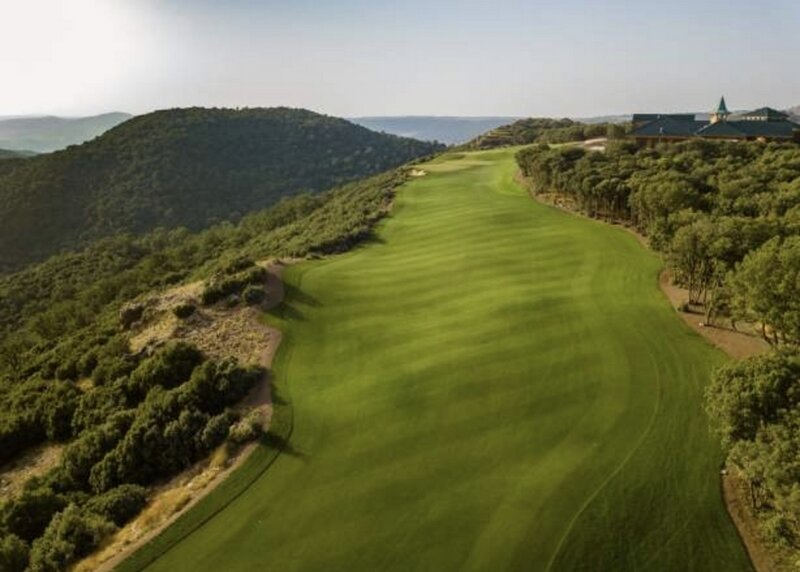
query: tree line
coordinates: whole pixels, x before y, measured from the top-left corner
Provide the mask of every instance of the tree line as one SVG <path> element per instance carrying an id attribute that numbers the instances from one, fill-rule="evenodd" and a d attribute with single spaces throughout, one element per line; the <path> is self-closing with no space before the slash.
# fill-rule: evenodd
<path id="1" fill-rule="evenodd" d="M 800 548 L 800 408 L 800 252 L 800 145 L 693 141 L 643 149 L 629 142 L 611 142 L 605 152 L 590 152 L 575 146 L 556 148 L 539 144 L 519 151 L 517 161 L 534 194 L 549 194 L 553 200 L 587 215 L 630 225 L 648 237 L 650 245 L 662 254 L 673 280 L 688 290 L 688 305 L 703 309 L 707 325 L 728 319 L 734 329 L 743 323 L 756 324 L 759 334 L 773 347 L 769 356 L 753 358 L 719 369 L 706 392 L 706 408 L 731 463 L 739 468 L 751 493 L 752 508 L 759 514 L 766 535 L 776 542 Z"/>
<path id="2" fill-rule="evenodd" d="M 494 129 L 485 134 L 478 137 L 466 144 L 464 148 L 472 150 L 481 150 L 509 146 L 529 145 L 535 143 L 541 143 L 558 144 L 604 137 L 619 139 L 625 135 L 626 129 L 623 125 L 611 123 L 588 124 L 568 119 L 536 118 L 526 118 Z"/>

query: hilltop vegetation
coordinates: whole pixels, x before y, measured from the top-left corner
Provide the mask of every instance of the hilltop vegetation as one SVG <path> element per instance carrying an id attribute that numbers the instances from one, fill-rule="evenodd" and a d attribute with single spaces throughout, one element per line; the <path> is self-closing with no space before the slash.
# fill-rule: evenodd
<path id="1" fill-rule="evenodd" d="M 131 119 L 90 143 L 23 161 L 0 161 L 0 270 L 9 270 L 61 251 L 86 245 L 99 238 L 124 232 L 141 233 L 160 227 L 198 230 L 223 220 L 234 220 L 275 203 L 282 197 L 324 190 L 389 169 L 439 149 L 437 145 L 376 133 L 346 121 L 306 111 L 282 108 L 233 110 L 196 108 L 161 111 Z"/>
<path id="2" fill-rule="evenodd" d="M 519 120 L 492 130 L 468 143 L 465 148 L 476 150 L 487 149 L 509 146 L 526 145 L 539 142 L 544 143 L 564 143 L 585 140 L 600 137 L 617 137 L 624 133 L 624 127 L 620 125 L 611 123 L 601 123 L 587 124 L 567 119 L 529 118 Z"/>
<path id="3" fill-rule="evenodd" d="M 0 149 L 0 160 L 9 159 L 15 159 L 31 157 L 37 154 L 30 151 L 21 151 L 4 149 Z"/>
<path id="4" fill-rule="evenodd" d="M 689 305 L 704 308 L 706 324 L 714 324 L 727 317 L 735 329 L 737 322 L 755 323 L 761 335 L 775 349 L 772 356 L 751 359 L 718 371 L 707 395 L 707 406 L 732 464 L 740 470 L 750 489 L 752 507 L 762 518 L 767 536 L 776 542 L 800 548 L 800 507 L 798 503 L 800 439 L 798 415 L 798 349 L 800 345 L 800 147 L 790 144 L 690 142 L 641 149 L 629 143 L 611 144 L 605 153 L 588 153 L 578 148 L 552 149 L 543 145 L 521 150 L 516 158 L 536 193 L 551 193 L 590 216 L 624 221 L 649 236 L 650 244 L 663 255 L 675 281 L 689 290 Z"/>
<path id="5" fill-rule="evenodd" d="M 249 303 L 257 303 L 265 293 L 247 285 L 261 275 L 251 262 L 268 257 L 318 255 L 346 250 L 369 236 L 372 227 L 386 212 L 396 186 L 407 176 L 398 170 L 325 193 L 288 198 L 272 208 L 249 215 L 236 225 L 221 224 L 194 235 L 186 230 L 159 231 L 139 237 L 127 235 L 105 239 L 82 251 L 58 256 L 0 279 L 0 430 L 0 465 L 44 441 L 68 443 L 56 468 L 28 482 L 21 494 L 0 504 L 0 567 L 4 572 L 65 570 L 70 564 L 95 548 L 108 534 L 137 514 L 143 507 L 152 484 L 187 467 L 225 441 L 254 436 L 234 428 L 243 421 L 231 409 L 263 374 L 259 368 L 226 359 L 211 359 L 182 341 L 135 352 L 130 349 L 130 327 L 137 300 L 184 281 L 205 280 L 207 292 L 226 283 Z"/>
<path id="6" fill-rule="evenodd" d="M 16 150 L 28 150 L 43 153 L 55 151 L 93 139 L 115 126 L 131 118 L 131 114 L 116 112 L 94 116 L 70 118 L 53 116 L 35 117 L 0 118 L 0 148 L 4 148 Z"/>

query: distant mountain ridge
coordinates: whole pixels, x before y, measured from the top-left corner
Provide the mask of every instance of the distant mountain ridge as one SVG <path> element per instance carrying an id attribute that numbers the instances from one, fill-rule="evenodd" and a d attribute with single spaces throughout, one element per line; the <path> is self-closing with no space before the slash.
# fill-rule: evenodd
<path id="1" fill-rule="evenodd" d="M 94 116 L 73 118 L 52 116 L 24 117 L 0 117 L 0 148 L 10 150 L 23 150 L 39 152 L 50 152 L 85 142 L 98 136 L 115 126 L 131 118 L 130 114 L 119 112 L 112 112 Z"/>
<path id="2" fill-rule="evenodd" d="M 6 159 L 10 159 L 25 158 L 35 156 L 36 154 L 35 152 L 23 150 L 16 150 L 0 149 L 0 160 Z"/>
<path id="3" fill-rule="evenodd" d="M 355 123 L 376 131 L 428 141 L 436 141 L 450 145 L 463 143 L 497 127 L 513 122 L 519 118 L 502 116 L 484 117 L 428 116 L 373 116 L 371 117 L 354 117 L 349 119 Z"/>
<path id="4" fill-rule="evenodd" d="M 198 230 L 224 220 L 235 220 L 251 211 L 266 208 L 284 197 L 306 192 L 318 192 L 391 169 L 419 157 L 429 155 L 443 146 L 375 132 L 347 121 L 299 109 L 279 108 L 242 110 L 193 108 L 165 110 L 135 117 L 85 144 L 27 159 L 0 161 L 0 271 L 6 271 L 64 250 L 83 246 L 98 238 L 124 232 L 141 233 L 160 227 Z"/>

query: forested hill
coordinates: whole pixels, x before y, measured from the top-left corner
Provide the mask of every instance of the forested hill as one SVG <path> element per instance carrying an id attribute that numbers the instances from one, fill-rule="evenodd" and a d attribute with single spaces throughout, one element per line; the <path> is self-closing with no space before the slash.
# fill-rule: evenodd
<path id="1" fill-rule="evenodd" d="M 507 146 L 525 145 L 537 142 L 554 143 L 561 143 L 586 140 L 597 137 L 618 136 L 624 132 L 624 127 L 618 124 L 602 123 L 585 123 L 568 119 L 534 118 L 528 118 L 519 120 L 509 124 L 498 127 L 474 139 L 465 145 L 467 149 L 488 149 Z"/>
<path id="2" fill-rule="evenodd" d="M 97 238 L 124 232 L 141 233 L 158 227 L 199 229 L 222 220 L 239 218 L 250 211 L 267 207 L 283 197 L 304 192 L 317 192 L 383 171 L 438 150 L 441 146 L 374 132 L 343 120 L 300 110 L 284 108 L 239 110 L 191 108 L 160 111 L 131 119 L 90 142 L 58 152 L 29 159 L 0 161 L 0 271 L 6 271 L 64 250 L 82 246 Z"/>

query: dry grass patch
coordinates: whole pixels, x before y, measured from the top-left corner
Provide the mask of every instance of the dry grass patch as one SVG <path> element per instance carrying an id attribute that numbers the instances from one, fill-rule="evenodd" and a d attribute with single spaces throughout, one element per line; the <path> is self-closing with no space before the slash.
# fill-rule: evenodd
<path id="1" fill-rule="evenodd" d="M 0 498 L 7 501 L 20 493 L 25 483 L 31 478 L 45 474 L 57 466 L 60 460 L 64 445 L 49 443 L 28 449 L 19 457 L 0 468 Z"/>

